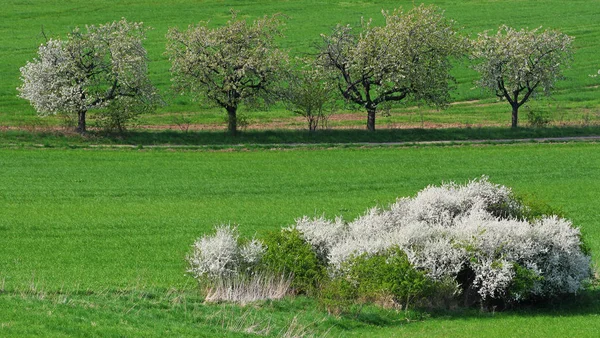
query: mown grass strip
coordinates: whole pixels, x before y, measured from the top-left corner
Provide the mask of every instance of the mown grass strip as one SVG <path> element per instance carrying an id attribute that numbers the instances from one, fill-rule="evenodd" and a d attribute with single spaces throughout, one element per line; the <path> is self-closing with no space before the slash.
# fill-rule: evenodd
<path id="1" fill-rule="evenodd" d="M 354 129 L 344 130 L 325 130 L 311 133 L 307 131 L 295 130 L 246 131 L 235 137 L 224 132 L 204 131 L 190 132 L 168 131 L 132 131 L 121 134 L 108 134 L 92 132 L 83 136 L 78 134 L 58 131 L 40 131 L 9 130 L 0 132 L 0 147 L 29 146 L 42 145 L 48 147 L 78 147 L 96 145 L 127 146 L 204 146 L 208 147 L 228 145 L 241 146 L 292 146 L 296 144 L 309 144 L 313 145 L 332 144 L 407 143 L 447 141 L 514 140 L 541 138 L 593 137 L 600 135 L 600 126 L 582 127 L 520 128 L 515 130 L 497 127 L 473 128 L 417 129 L 383 129 L 372 132 Z"/>

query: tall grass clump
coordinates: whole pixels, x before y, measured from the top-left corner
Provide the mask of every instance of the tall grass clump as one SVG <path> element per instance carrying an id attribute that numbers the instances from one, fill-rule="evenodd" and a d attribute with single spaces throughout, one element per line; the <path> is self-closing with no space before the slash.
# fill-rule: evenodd
<path id="1" fill-rule="evenodd" d="M 209 302 L 230 301 L 244 304 L 250 302 L 263 299 L 279 299 L 285 296 L 289 291 L 291 279 L 283 274 L 273 275 L 260 268 L 262 257 L 266 253 L 266 248 L 261 241 L 254 239 L 247 241 L 241 241 L 236 228 L 229 225 L 217 226 L 214 235 L 205 235 L 197 240 L 193 245 L 193 249 L 187 258 L 189 265 L 188 271 L 198 282 L 205 292 L 205 300 Z"/>

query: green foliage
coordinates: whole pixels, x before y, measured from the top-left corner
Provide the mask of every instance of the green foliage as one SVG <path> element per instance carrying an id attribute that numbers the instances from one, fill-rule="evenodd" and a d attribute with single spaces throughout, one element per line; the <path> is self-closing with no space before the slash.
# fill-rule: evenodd
<path id="1" fill-rule="evenodd" d="M 305 241 L 298 230 L 294 229 L 283 229 L 278 232 L 271 232 L 264 240 L 267 249 L 263 257 L 263 263 L 266 270 L 275 274 L 291 275 L 293 279 L 290 286 L 298 293 L 313 293 L 320 282 L 326 275 L 326 271 L 324 265 L 319 261 L 310 244 Z"/>
<path id="2" fill-rule="evenodd" d="M 313 60 L 304 59 L 298 61 L 299 64 L 298 69 L 292 69 L 286 74 L 284 83 L 281 84 L 278 95 L 288 110 L 304 117 L 308 123 L 309 131 L 315 131 L 319 126 L 323 129 L 325 128 L 329 117 L 337 108 L 337 89 L 331 81 L 328 81 L 328 72 L 315 64 Z"/>
<path id="3" fill-rule="evenodd" d="M 343 277 L 337 277 L 339 278 L 328 279 L 323 281 L 320 286 L 318 296 L 319 305 L 326 310 L 329 314 L 338 315 L 349 313 L 354 305 L 355 305 L 359 295 L 356 285 L 348 279 Z"/>
<path id="4" fill-rule="evenodd" d="M 142 112 L 139 110 L 134 111 L 132 110 L 113 109 L 99 112 L 95 118 L 95 123 L 98 128 L 105 132 L 113 132 L 124 133 L 128 128 L 135 124 L 135 122 L 138 117 Z"/>
<path id="5" fill-rule="evenodd" d="M 406 311 L 414 302 L 425 299 L 436 290 L 436 283 L 427 278 L 424 272 L 414 269 L 403 251 L 397 248 L 392 248 L 383 253 L 370 255 L 365 253 L 354 257 L 343 264 L 341 274 L 323 283 L 320 289 L 319 298 L 320 304 L 333 314 L 347 313 L 354 304 L 375 303 L 385 307 L 402 308 Z"/>
<path id="6" fill-rule="evenodd" d="M 527 114 L 527 120 L 529 125 L 534 128 L 542 128 L 546 127 L 551 123 L 551 119 L 549 117 L 547 113 L 539 112 L 532 109 L 530 109 Z"/>
<path id="7" fill-rule="evenodd" d="M 407 309 L 414 299 L 425 298 L 433 289 L 434 283 L 426 277 L 424 273 L 413 268 L 404 252 L 397 248 L 392 248 L 383 253 L 373 255 L 363 254 L 355 257 L 348 261 L 342 269 L 345 272 L 343 278 L 348 278 L 357 290 L 357 295 L 361 301 L 374 302 L 381 302 L 389 296 L 391 296 L 394 303 Z"/>
<path id="8" fill-rule="evenodd" d="M 521 209 L 521 213 L 516 217 L 531 221 L 539 219 L 544 216 L 555 215 L 561 218 L 565 218 L 565 212 L 560 208 L 555 207 L 551 205 L 546 201 L 535 196 L 531 194 L 515 194 L 515 200 L 519 203 L 525 207 Z"/>
<path id="9" fill-rule="evenodd" d="M 515 296 L 514 298 L 521 300 L 526 300 L 535 283 L 544 279 L 533 271 L 524 267 L 517 263 L 513 264 L 513 265 L 513 270 L 515 274 L 509 287 L 508 292 Z"/>

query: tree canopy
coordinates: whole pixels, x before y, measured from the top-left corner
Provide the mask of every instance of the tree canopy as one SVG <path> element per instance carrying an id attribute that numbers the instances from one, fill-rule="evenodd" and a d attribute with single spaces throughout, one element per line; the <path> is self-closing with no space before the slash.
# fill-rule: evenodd
<path id="1" fill-rule="evenodd" d="M 77 131 L 86 132 L 86 112 L 97 111 L 106 118 L 116 118 L 117 127 L 122 129 L 123 118 L 127 119 L 140 113 L 154 109 L 158 102 L 158 95 L 147 76 L 147 53 L 142 44 L 147 29 L 140 23 L 131 23 L 123 19 L 119 21 L 97 26 L 86 26 L 85 33 L 76 27 L 68 36 L 66 40 L 50 39 L 39 47 L 38 57 L 21 68 L 21 79 L 23 83 L 18 89 L 21 97 L 29 100 L 40 115 L 57 114 L 57 113 L 78 115 Z"/>
<path id="2" fill-rule="evenodd" d="M 366 109 L 368 114 L 367 125 L 368 130 L 375 130 L 375 115 L 378 106 L 385 102 L 397 102 L 407 98 L 441 107 L 445 106 L 449 101 L 450 83 L 454 80 L 449 73 L 451 66 L 450 57 L 463 55 L 466 51 L 465 39 L 458 36 L 454 21 L 444 18 L 444 13 L 438 7 L 421 5 L 406 12 L 399 10 L 391 12 L 382 11 L 385 21 L 385 26 L 375 26 L 371 20 L 363 20 L 358 32 L 349 25 L 338 25 L 330 35 L 322 35 L 323 42 L 319 59 L 325 68 L 334 70 L 339 90 L 345 99 Z"/>
<path id="3" fill-rule="evenodd" d="M 275 46 L 275 38 L 281 35 L 281 21 L 279 15 L 258 19 L 251 24 L 237 18 L 237 14 L 233 11 L 232 18 L 223 26 L 211 29 L 206 21 L 190 26 L 184 32 L 172 27 L 168 33 L 167 55 L 172 63 L 171 71 L 175 89 L 181 93 L 191 93 L 201 100 L 223 108 L 228 112 L 228 131 L 234 135 L 237 131 L 237 111 L 241 103 L 254 103 L 260 100 L 266 100 L 281 73 L 280 71 L 288 58 L 286 54 Z"/>
<path id="4" fill-rule="evenodd" d="M 494 35 L 490 35 L 486 32 L 479 34 L 478 38 L 474 43 L 473 56 L 478 62 L 474 67 L 480 74 L 480 79 L 476 82 L 480 87 L 492 91 L 500 98 L 508 101 L 512 108 L 512 127 L 516 128 L 518 124 L 518 109 L 524 104 L 537 92 L 542 91 L 545 95 L 550 95 L 556 81 L 563 78 L 562 71 L 570 62 L 572 58 L 571 44 L 574 38 L 554 30 L 547 30 L 543 31 L 539 28 L 531 30 L 522 29 L 518 31 L 503 24 Z"/>

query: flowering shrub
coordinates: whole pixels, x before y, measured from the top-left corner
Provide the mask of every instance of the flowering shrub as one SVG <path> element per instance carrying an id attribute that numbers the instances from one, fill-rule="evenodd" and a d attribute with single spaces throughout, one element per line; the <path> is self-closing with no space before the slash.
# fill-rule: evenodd
<path id="1" fill-rule="evenodd" d="M 292 278 L 288 275 L 273 272 L 262 268 L 263 258 L 266 252 L 266 247 L 261 241 L 254 239 L 247 241 L 240 240 L 237 229 L 228 225 L 217 226 L 214 235 L 205 235 L 197 240 L 193 245 L 193 249 L 187 258 L 189 265 L 188 270 L 204 289 L 205 293 L 205 301 L 209 302 L 230 301 L 242 304 L 264 299 L 279 299 L 288 294 L 291 288 Z"/>
<path id="2" fill-rule="evenodd" d="M 194 244 L 194 250 L 188 257 L 191 273 L 199 280 L 219 281 L 257 275 L 280 276 L 297 292 L 310 294 L 319 288 L 322 303 L 331 311 L 337 312 L 357 301 L 379 301 L 390 298 L 394 304 L 406 307 L 415 300 L 429 297 L 425 302 L 431 304 L 450 299 L 461 293 L 465 304 L 513 303 L 532 298 L 548 298 L 559 295 L 578 293 L 592 277 L 590 252 L 582 240 L 580 231 L 567 220 L 555 215 L 544 215 L 538 212 L 552 210 L 538 205 L 531 208 L 515 197 L 509 188 L 490 183 L 486 176 L 463 185 L 453 183 L 427 187 L 411 198 L 400 198 L 387 209 L 374 208 L 349 223 L 339 218 L 328 220 L 323 217 L 314 218 L 302 217 L 291 227 L 269 234 L 264 241 L 255 240 L 240 242 L 236 229 L 229 226 L 218 227 L 214 235 L 201 237 Z"/>
<path id="3" fill-rule="evenodd" d="M 430 186 L 421 191 L 414 198 L 400 198 L 387 210 L 373 208 L 364 215 L 346 224 L 340 219 L 329 221 L 323 218 L 309 219 L 305 217 L 298 220 L 295 226 L 318 255 L 325 257 L 332 276 L 345 274 L 344 268 L 352 258 L 362 255 L 376 256 L 396 246 L 406 253 L 409 261 L 415 268 L 424 272 L 433 281 L 455 279 L 468 294 L 474 292 L 479 301 L 500 300 L 506 302 L 515 302 L 531 297 L 549 297 L 566 293 L 577 293 L 591 276 L 589 253 L 583 251 L 580 231 L 567 220 L 554 216 L 531 217 L 528 207 L 522 204 L 513 195 L 509 188 L 491 183 L 484 177 L 464 185 L 449 183 L 438 187 Z"/>
<path id="4" fill-rule="evenodd" d="M 265 248 L 260 241 L 254 239 L 244 244 L 240 244 L 239 237 L 236 229 L 228 225 L 222 225 L 216 228 L 215 234 L 211 236 L 205 235 L 197 240 L 193 245 L 193 249 L 192 253 L 188 255 L 187 260 L 190 266 L 188 270 L 196 279 L 213 281 L 225 278 L 229 278 L 237 276 L 242 273 L 252 272 L 254 267 L 260 263 L 261 258 L 265 251 Z"/>
<path id="5" fill-rule="evenodd" d="M 297 293 L 305 293 L 314 291 L 322 277 L 326 275 L 325 266 L 320 263 L 310 244 L 304 241 L 299 232 L 293 229 L 287 229 L 269 234 L 264 242 L 256 239 L 248 241 L 241 240 L 235 227 L 227 225 L 217 226 L 214 234 L 204 236 L 195 241 L 192 252 L 187 256 L 189 267 L 188 271 L 206 291 L 206 301 L 214 301 L 227 300 L 242 303 L 254 300 L 267 298 L 271 299 L 280 298 L 292 290 Z"/>

